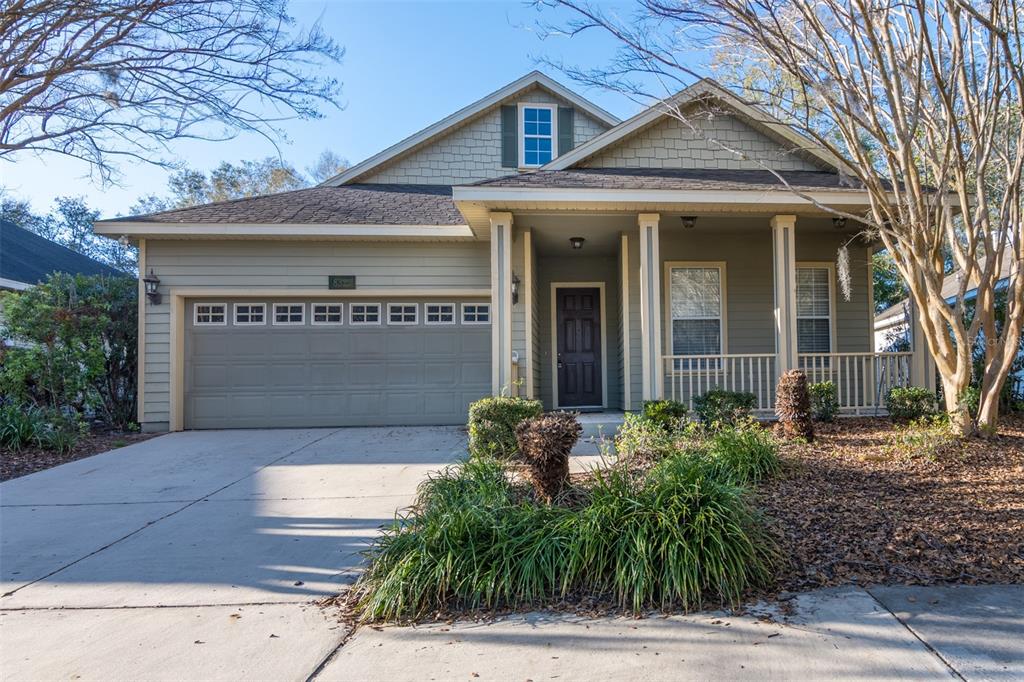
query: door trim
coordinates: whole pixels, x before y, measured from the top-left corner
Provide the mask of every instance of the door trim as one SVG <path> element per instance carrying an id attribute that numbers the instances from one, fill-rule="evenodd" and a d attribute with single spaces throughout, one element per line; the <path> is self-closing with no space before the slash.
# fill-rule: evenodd
<path id="1" fill-rule="evenodd" d="M 551 336 L 552 400 L 553 409 L 561 409 L 558 400 L 557 344 L 557 290 L 564 288 L 599 288 L 601 341 L 602 401 L 601 405 L 586 406 L 571 406 L 575 408 L 600 408 L 607 409 L 608 405 L 607 337 L 606 297 L 606 288 L 605 282 L 584 281 L 574 282 L 559 281 L 550 283 L 551 291 Z"/>

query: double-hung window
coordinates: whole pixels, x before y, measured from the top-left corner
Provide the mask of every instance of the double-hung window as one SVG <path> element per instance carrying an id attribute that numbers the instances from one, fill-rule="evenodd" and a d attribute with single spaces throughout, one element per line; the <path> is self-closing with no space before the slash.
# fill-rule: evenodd
<path id="1" fill-rule="evenodd" d="M 799 353 L 830 353 L 832 348 L 832 317 L 831 268 L 825 265 L 819 266 L 798 266 L 796 272 L 796 290 L 797 348 Z"/>
<path id="2" fill-rule="evenodd" d="M 524 104 L 520 106 L 521 120 L 521 137 L 522 165 L 528 167 L 541 166 L 551 161 L 554 156 L 554 146 L 556 138 L 555 105 L 542 105 Z"/>
<path id="3" fill-rule="evenodd" d="M 716 264 L 675 265 L 669 267 L 670 323 L 671 354 L 687 356 L 718 355 L 723 354 L 724 265 Z M 689 359 L 677 361 L 677 369 L 698 370 L 718 368 L 717 361 Z"/>

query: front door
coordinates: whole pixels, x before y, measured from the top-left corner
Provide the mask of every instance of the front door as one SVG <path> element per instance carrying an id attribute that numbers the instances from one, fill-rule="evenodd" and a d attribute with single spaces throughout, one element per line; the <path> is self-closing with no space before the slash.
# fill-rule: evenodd
<path id="1" fill-rule="evenodd" d="M 600 407 L 603 403 L 600 310 L 600 290 L 596 288 L 558 288 L 556 292 L 557 379 L 558 407 Z"/>

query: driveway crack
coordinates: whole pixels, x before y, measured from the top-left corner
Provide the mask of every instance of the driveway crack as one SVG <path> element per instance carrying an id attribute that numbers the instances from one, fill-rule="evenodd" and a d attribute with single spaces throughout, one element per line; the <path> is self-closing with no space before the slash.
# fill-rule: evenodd
<path id="1" fill-rule="evenodd" d="M 924 639 L 907 623 L 903 620 L 891 609 L 883 602 L 879 599 L 869 590 L 865 589 L 864 591 L 882 608 L 891 615 L 899 623 L 918 641 L 946 667 L 953 677 L 960 680 L 967 679 L 937 650 Z"/>

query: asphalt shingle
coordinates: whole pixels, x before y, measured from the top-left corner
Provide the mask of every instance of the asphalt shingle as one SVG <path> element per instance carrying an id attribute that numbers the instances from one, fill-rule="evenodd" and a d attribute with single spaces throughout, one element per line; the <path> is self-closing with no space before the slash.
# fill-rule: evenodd
<path id="1" fill-rule="evenodd" d="M 600 168 L 596 169 L 575 169 L 531 172 L 478 182 L 475 186 L 523 188 L 606 189 L 615 190 L 782 190 L 786 187 L 772 172 L 760 170 L 696 169 Z M 837 190 L 862 191 L 837 173 L 822 171 L 785 171 L 778 173 L 794 188 L 810 190 Z"/>
<path id="2" fill-rule="evenodd" d="M 61 272 L 72 274 L 120 276 L 127 276 L 126 274 L 98 261 L 92 259 L 5 220 L 0 220 L 0 278 L 28 284 L 36 284 L 45 280 L 50 273 Z"/>

